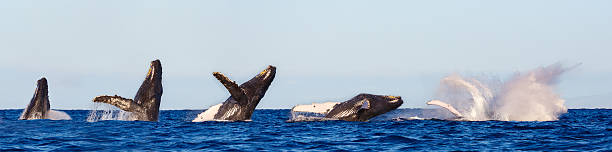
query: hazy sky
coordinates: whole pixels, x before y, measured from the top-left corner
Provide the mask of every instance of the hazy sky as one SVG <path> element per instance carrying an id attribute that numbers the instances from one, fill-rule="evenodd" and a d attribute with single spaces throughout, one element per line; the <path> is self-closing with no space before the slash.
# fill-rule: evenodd
<path id="1" fill-rule="evenodd" d="M 525 71 L 559 62 L 569 65 L 583 63 L 580 67 L 563 75 L 557 89 L 570 108 L 612 107 L 612 14 L 612 1 L 563 1 L 559 0 L 525 1 L 367 1 L 352 0 L 342 1 L 248 1 L 159 1 L 153 0 L 131 1 L 122 0 L 54 1 L 0 1 L 0 108 L 25 108 L 34 93 L 36 80 L 43 76 L 48 78 L 51 106 L 55 109 L 89 109 L 95 96 L 107 94 L 133 98 L 148 69 L 150 60 L 160 59 L 163 65 L 164 89 L 161 109 L 203 109 L 224 101 L 230 95 L 211 74 L 218 70 L 239 83 L 245 82 L 269 65 L 277 66 L 277 77 L 257 108 L 290 108 L 294 105 L 328 101 L 344 101 L 361 92 L 378 94 L 399 95 L 404 99 L 403 108 L 422 108 L 435 92 L 441 78 L 455 72 L 474 75 L 484 74 L 505 78 L 517 71 Z"/>

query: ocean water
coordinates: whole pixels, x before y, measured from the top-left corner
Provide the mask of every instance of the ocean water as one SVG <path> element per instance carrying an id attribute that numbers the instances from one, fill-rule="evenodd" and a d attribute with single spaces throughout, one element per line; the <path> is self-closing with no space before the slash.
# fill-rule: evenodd
<path id="1" fill-rule="evenodd" d="M 207 122 L 199 123 L 189 122 L 203 110 L 169 110 L 161 111 L 160 122 L 124 121 L 108 121 L 86 122 L 89 110 L 62 110 L 71 116 L 73 120 L 35 120 L 21 121 L 17 120 L 22 110 L 0 110 L 0 151 L 33 150 L 52 151 L 86 150 L 91 151 L 109 150 L 141 150 L 164 151 L 191 150 L 213 150 L 246 151 L 262 150 L 315 151 L 324 150 L 373 151 L 388 150 L 392 151 L 417 150 L 429 151 L 438 150 L 539 150 L 547 151 L 566 150 L 586 151 L 597 150 L 612 151 L 612 110 L 600 109 L 571 109 L 557 121 L 539 122 L 473 121 L 417 120 L 394 121 L 393 118 L 399 116 L 421 116 L 434 111 L 426 109 L 399 109 L 373 119 L 369 122 L 355 122 L 335 121 L 286 123 L 290 116 L 289 110 L 256 110 L 251 122 Z"/>

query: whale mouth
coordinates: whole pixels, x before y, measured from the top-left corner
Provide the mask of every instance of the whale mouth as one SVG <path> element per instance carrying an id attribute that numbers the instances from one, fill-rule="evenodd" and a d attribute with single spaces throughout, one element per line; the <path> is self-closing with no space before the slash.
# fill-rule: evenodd
<path id="1" fill-rule="evenodd" d="M 156 76 L 161 75 L 161 63 L 159 59 L 152 61 L 151 62 L 150 67 L 148 73 L 147 72 L 147 77 L 152 80 L 156 77 Z"/>
<path id="2" fill-rule="evenodd" d="M 401 100 L 401 96 L 385 96 L 386 98 L 391 99 L 393 99 L 388 102 L 390 103 L 396 103 Z"/>

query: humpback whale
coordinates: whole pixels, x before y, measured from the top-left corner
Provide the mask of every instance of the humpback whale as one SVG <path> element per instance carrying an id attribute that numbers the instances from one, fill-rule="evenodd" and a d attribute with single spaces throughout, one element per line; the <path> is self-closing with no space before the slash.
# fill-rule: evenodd
<path id="1" fill-rule="evenodd" d="M 367 121 L 371 118 L 385 113 L 390 111 L 396 109 L 403 104 L 403 100 L 398 96 L 387 96 L 368 94 L 360 94 L 347 101 L 341 103 L 335 102 L 330 102 L 318 104 L 318 103 L 313 104 L 309 105 L 299 105 L 292 108 L 292 112 L 304 112 L 321 114 L 325 115 L 325 118 L 329 118 L 342 120 L 349 121 Z"/>
<path id="2" fill-rule="evenodd" d="M 163 91 L 162 84 L 162 67 L 159 59 L 151 62 L 149 70 L 145 79 L 142 83 L 138 91 L 133 99 L 128 99 L 116 95 L 112 96 L 103 95 L 105 96 L 98 96 L 93 99 L 93 103 L 94 102 L 106 103 L 117 107 L 122 110 L 132 113 L 131 117 L 133 120 L 148 121 L 158 121 L 159 113 L 159 108 Z"/>
<path id="3" fill-rule="evenodd" d="M 33 96 L 28 106 L 24 110 L 18 120 L 46 119 L 57 120 L 67 120 L 72 119 L 66 113 L 59 111 L 55 111 L 50 109 L 50 103 L 48 93 L 48 88 L 47 79 L 43 77 L 37 81 L 37 87 Z"/>
<path id="4" fill-rule="evenodd" d="M 197 116 L 192 122 L 213 121 L 225 120 L 232 121 L 240 121 L 249 120 L 254 110 L 260 101 L 264 96 L 268 88 L 275 77 L 276 67 L 269 65 L 267 68 L 250 80 L 244 83 L 239 86 L 236 82 L 231 80 L 224 75 L 218 72 L 213 72 L 213 74 L 225 87 L 229 92 L 231 96 L 229 97 L 222 103 L 211 107 L 207 110 Z"/>

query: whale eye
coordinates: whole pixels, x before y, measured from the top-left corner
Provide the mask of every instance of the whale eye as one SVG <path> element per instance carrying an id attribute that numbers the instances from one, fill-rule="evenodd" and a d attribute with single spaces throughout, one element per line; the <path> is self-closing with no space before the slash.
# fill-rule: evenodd
<path id="1" fill-rule="evenodd" d="M 370 109 L 370 104 L 368 100 L 364 100 L 362 104 L 360 109 Z"/>

